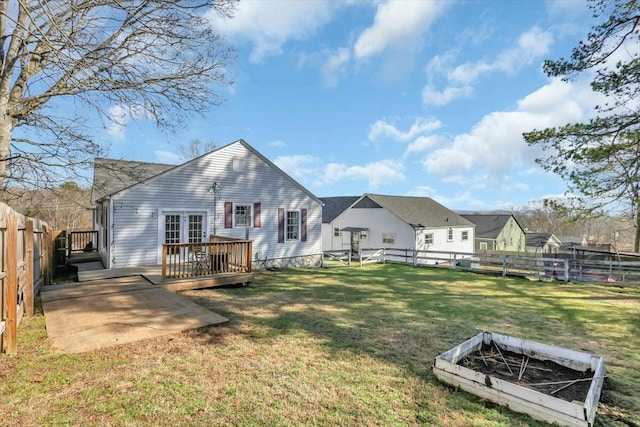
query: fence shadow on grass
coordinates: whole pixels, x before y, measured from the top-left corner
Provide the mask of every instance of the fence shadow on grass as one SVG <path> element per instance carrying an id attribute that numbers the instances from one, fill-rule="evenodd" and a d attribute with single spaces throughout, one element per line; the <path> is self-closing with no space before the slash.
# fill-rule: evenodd
<path id="1" fill-rule="evenodd" d="M 250 338 L 258 339 L 308 334 L 323 343 L 329 353 L 339 358 L 342 352 L 361 354 L 392 363 L 432 384 L 438 384 L 430 371 L 435 356 L 482 330 L 487 330 L 595 353 L 615 353 L 617 340 L 607 335 L 607 325 L 640 331 L 638 307 L 639 293 L 634 290 L 624 290 L 582 285 L 534 282 L 518 278 L 505 278 L 436 269 L 418 269 L 401 265 L 375 265 L 362 268 L 295 270 L 259 273 L 249 288 L 190 291 L 185 294 L 200 304 L 231 319 L 231 326 L 239 333 L 256 334 Z M 628 359 L 625 366 L 614 366 L 613 372 L 632 377 L 639 382 L 640 362 Z M 623 397 L 634 391 L 622 386 L 615 390 L 619 406 L 631 412 L 638 403 Z M 211 335 L 202 329 L 198 338 L 219 344 L 224 338 L 218 331 Z M 635 308 L 636 314 L 617 308 L 621 304 Z M 639 346 L 637 333 L 621 340 L 635 340 Z M 594 328 L 594 321 L 601 327 Z M 615 358 L 626 356 L 618 353 Z"/>

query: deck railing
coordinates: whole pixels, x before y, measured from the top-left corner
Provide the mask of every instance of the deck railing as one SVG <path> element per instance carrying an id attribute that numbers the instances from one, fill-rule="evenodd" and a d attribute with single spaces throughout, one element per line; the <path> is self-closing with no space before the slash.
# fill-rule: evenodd
<path id="1" fill-rule="evenodd" d="M 211 236 L 211 242 L 167 244 L 163 244 L 162 263 L 162 279 L 200 278 L 225 273 L 246 273 L 252 271 L 252 241 L 226 238 L 218 236 Z"/>
<path id="2" fill-rule="evenodd" d="M 98 252 L 98 231 L 73 231 L 68 233 L 68 240 L 67 245 L 68 255 L 71 255 L 72 253 L 87 252 Z"/>

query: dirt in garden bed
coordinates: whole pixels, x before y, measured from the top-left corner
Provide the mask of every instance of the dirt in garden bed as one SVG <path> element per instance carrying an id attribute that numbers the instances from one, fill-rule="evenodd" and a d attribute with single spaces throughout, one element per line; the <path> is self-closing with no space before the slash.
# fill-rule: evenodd
<path id="1" fill-rule="evenodd" d="M 480 350 L 474 352 L 459 361 L 459 365 L 487 375 L 501 379 L 517 385 L 529 388 L 548 395 L 568 401 L 575 401 L 584 402 L 593 378 L 593 372 L 589 370 L 582 372 L 568 368 L 551 361 L 531 358 L 525 355 L 497 349 L 493 342 L 489 345 L 483 344 Z"/>

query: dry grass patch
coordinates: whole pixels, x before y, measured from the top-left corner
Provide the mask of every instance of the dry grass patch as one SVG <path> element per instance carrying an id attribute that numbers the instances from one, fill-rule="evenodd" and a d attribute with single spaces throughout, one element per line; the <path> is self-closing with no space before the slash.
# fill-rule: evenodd
<path id="1" fill-rule="evenodd" d="M 281 425 L 366 425 L 517 426 L 540 425 L 526 416 L 485 404 L 473 396 L 441 385 L 430 372 L 434 356 L 483 329 L 602 354 L 608 363 L 609 377 L 597 421 L 599 425 L 636 425 L 640 423 L 640 334 L 640 291 L 582 285 L 537 283 L 454 272 L 389 265 L 373 265 L 362 268 L 260 272 L 250 287 L 185 292 L 185 296 L 231 319 L 229 326 L 212 327 L 78 355 L 55 355 L 47 344 L 42 315 L 23 321 L 19 357 L 0 357 L 0 419 L 3 425 Z"/>

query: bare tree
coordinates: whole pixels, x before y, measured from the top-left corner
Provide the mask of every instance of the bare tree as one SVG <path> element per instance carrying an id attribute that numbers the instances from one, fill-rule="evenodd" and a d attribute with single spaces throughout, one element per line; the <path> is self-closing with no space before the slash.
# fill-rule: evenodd
<path id="1" fill-rule="evenodd" d="M 216 144 L 212 141 L 203 141 L 199 139 L 194 139 L 189 142 L 184 144 L 181 144 L 179 148 L 181 156 L 186 160 L 193 159 L 211 151 L 216 148 Z"/>
<path id="2" fill-rule="evenodd" d="M 0 187 L 11 185 L 50 188 L 70 179 L 74 171 L 89 164 L 93 157 L 101 154 L 102 147 L 93 140 L 95 119 L 122 121 L 144 117 L 167 131 L 181 125 L 192 113 L 203 113 L 211 106 L 222 102 L 216 88 L 230 83 L 225 74 L 225 67 L 233 57 L 233 51 L 213 28 L 209 17 L 215 15 L 230 18 L 235 7 L 234 0 L 0 0 L 0 144 Z"/>

